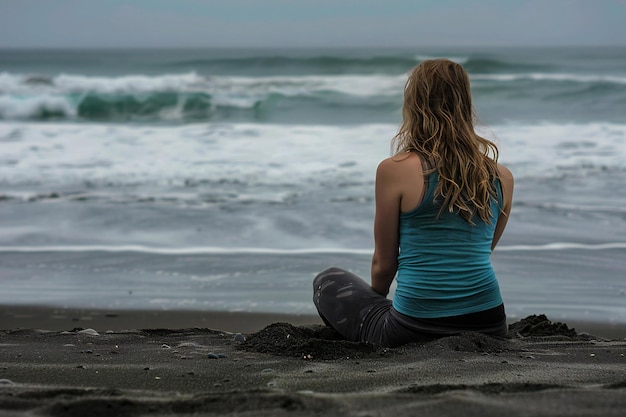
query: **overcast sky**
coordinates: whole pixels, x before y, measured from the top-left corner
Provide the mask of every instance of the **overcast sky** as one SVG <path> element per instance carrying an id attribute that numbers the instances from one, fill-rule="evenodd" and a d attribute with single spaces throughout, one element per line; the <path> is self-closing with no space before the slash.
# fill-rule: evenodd
<path id="1" fill-rule="evenodd" d="M 125 0 L 0 0 L 0 47 L 182 47 L 383 46 L 590 45 L 626 45 L 626 0 Z"/>

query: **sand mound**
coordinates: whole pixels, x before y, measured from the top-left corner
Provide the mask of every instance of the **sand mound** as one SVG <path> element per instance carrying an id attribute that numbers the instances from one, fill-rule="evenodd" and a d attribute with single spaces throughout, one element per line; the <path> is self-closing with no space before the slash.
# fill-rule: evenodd
<path id="1" fill-rule="evenodd" d="M 432 346 L 445 349 L 464 352 L 485 352 L 489 353 L 496 352 L 500 352 L 509 348 L 509 342 L 503 339 L 497 338 L 474 332 L 466 332 L 458 335 L 442 337 L 428 344 L 428 346 Z"/>
<path id="2" fill-rule="evenodd" d="M 545 315 L 541 314 L 542 315 L 532 315 L 510 325 L 509 326 L 509 337 L 531 337 L 554 336 L 564 336 L 572 338 L 576 338 L 579 336 L 574 328 L 570 329 L 565 323 L 558 322 L 554 323 L 549 320 Z"/>
<path id="3" fill-rule="evenodd" d="M 286 323 L 274 323 L 251 335 L 245 343 L 241 344 L 241 348 L 245 350 L 270 354 L 280 356 L 300 357 L 310 359 L 338 359 L 346 357 L 355 358 L 376 354 L 377 348 L 370 344 L 350 342 L 343 339 L 341 335 L 332 328 L 318 325 L 312 326 L 296 326 Z"/>

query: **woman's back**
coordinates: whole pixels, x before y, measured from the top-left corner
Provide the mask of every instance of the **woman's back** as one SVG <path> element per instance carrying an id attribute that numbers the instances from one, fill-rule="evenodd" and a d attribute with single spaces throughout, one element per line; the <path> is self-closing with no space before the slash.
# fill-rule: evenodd
<path id="1" fill-rule="evenodd" d="M 490 261 L 491 247 L 497 222 L 502 205 L 501 193 L 492 201 L 491 208 L 493 215 L 490 223 L 477 219 L 472 225 L 456 213 L 446 211 L 442 212 L 434 197 L 439 180 L 439 175 L 435 172 L 429 175 L 421 203 L 411 211 L 400 213 L 399 224 L 399 242 L 400 252 L 398 258 L 397 287 L 393 303 L 394 308 L 405 315 L 424 318 L 443 317 L 473 313 L 495 307 L 502 303 L 495 274 Z M 498 192 L 501 187 L 497 184 Z"/>

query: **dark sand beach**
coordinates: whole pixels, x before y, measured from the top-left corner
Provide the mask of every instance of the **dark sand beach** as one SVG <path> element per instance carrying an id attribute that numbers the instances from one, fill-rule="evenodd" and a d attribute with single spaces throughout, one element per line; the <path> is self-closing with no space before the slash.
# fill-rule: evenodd
<path id="1" fill-rule="evenodd" d="M 472 333 L 416 343 L 390 350 L 340 340 L 333 331 L 320 325 L 316 317 L 263 314 L 198 312 L 69 310 L 40 307 L 3 307 L 0 311 L 0 403 L 0 416 L 98 416 L 227 415 L 274 416 L 278 415 L 417 416 L 623 416 L 626 412 L 626 327 L 586 324 L 575 329 L 570 324 L 556 323 L 541 315 L 511 323 L 508 339 L 496 339 Z"/>

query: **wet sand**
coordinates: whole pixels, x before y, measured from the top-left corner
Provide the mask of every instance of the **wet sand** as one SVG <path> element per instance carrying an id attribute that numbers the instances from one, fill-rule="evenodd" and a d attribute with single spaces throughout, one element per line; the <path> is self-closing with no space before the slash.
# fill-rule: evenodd
<path id="1" fill-rule="evenodd" d="M 0 416 L 42 416 L 236 415 L 265 416 L 289 415 L 396 416 L 623 416 L 626 412 L 626 326 L 614 326 L 586 324 L 585 329 L 552 322 L 539 315 L 511 324 L 509 338 L 500 340 L 472 333 L 413 344 L 391 350 L 343 341 L 314 317 L 236 313 L 69 310 L 40 307 L 2 307 L 0 317 L 0 375 Z"/>

